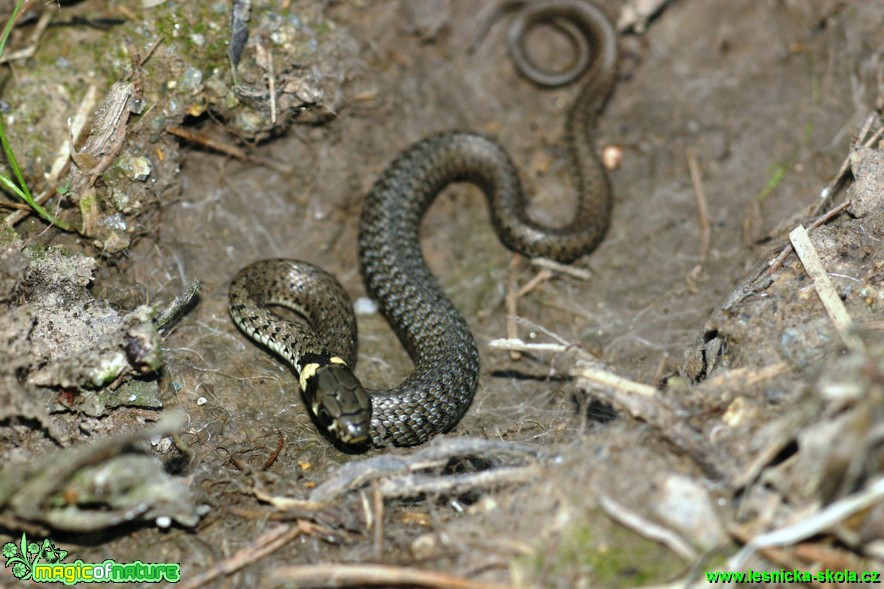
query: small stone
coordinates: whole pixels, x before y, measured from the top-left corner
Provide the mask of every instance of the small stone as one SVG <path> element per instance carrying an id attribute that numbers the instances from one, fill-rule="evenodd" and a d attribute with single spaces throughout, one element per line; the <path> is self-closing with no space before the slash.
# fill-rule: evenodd
<path id="1" fill-rule="evenodd" d="M 410 547 L 413 558 L 417 560 L 424 560 L 436 555 L 438 544 L 435 534 L 429 533 L 418 537 L 412 542 Z"/>
<path id="2" fill-rule="evenodd" d="M 671 475 L 664 481 L 662 498 L 655 506 L 655 511 L 658 518 L 673 528 L 694 545 L 704 550 L 709 550 L 726 542 L 727 537 L 706 490 L 690 478 L 678 475 Z"/>
<path id="3" fill-rule="evenodd" d="M 135 181 L 144 182 L 152 171 L 152 166 L 150 162 L 146 157 L 140 156 L 135 156 L 124 152 L 120 157 L 117 164 L 127 177 Z"/>

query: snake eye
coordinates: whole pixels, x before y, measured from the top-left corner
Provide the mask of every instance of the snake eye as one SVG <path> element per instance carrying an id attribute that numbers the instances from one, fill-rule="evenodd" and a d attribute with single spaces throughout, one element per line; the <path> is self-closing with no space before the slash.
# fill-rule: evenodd
<path id="1" fill-rule="evenodd" d="M 333 418 L 330 413 L 328 409 L 324 404 L 320 404 L 315 411 L 316 417 L 317 419 L 323 427 L 329 428 L 333 422 Z"/>

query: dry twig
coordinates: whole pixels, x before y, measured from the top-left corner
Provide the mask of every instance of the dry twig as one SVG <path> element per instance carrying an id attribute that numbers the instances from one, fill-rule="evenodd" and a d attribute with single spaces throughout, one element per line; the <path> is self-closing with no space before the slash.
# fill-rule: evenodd
<path id="1" fill-rule="evenodd" d="M 583 379 L 590 383 L 615 390 L 622 394 L 633 395 L 638 395 L 644 397 L 652 398 L 656 396 L 657 392 L 656 388 L 621 377 L 609 371 L 587 366 L 580 366 L 571 371 L 571 375 L 575 377 Z"/>
<path id="2" fill-rule="evenodd" d="M 248 161 L 249 157 L 243 150 L 233 145 L 218 141 L 206 135 L 175 126 L 171 126 L 165 129 L 169 133 L 192 143 L 195 143 L 235 158 L 241 161 Z"/>
<path id="3" fill-rule="evenodd" d="M 521 352 L 540 353 L 546 352 L 551 353 L 562 353 L 568 350 L 568 346 L 557 343 L 527 343 L 517 337 L 510 339 L 495 339 L 487 344 L 490 349 Z"/>
<path id="4" fill-rule="evenodd" d="M 95 106 L 98 94 L 96 86 L 90 85 L 81 101 L 78 109 L 69 126 L 70 139 L 63 141 L 57 152 L 57 156 L 52 165 L 46 180 L 47 189 L 33 199 L 37 204 L 44 205 L 56 192 L 56 185 L 59 177 L 70 164 L 70 158 L 73 146 L 78 143 L 88 120 L 89 114 Z M 12 227 L 33 211 L 28 206 L 27 209 L 18 211 L 7 216 L 2 223 L 6 227 Z"/>
<path id="5" fill-rule="evenodd" d="M 862 342 L 856 335 L 851 333 L 852 320 L 825 269 L 815 248 L 809 238 L 806 230 L 803 225 L 800 225 L 790 233 L 790 240 L 807 273 L 811 278 L 818 295 L 826 311 L 843 341 L 852 351 L 858 351 L 862 349 Z"/>
<path id="6" fill-rule="evenodd" d="M 443 438 L 437 437 L 427 446 L 407 456 L 395 455 L 382 455 L 342 465 L 334 474 L 310 493 L 310 500 L 314 502 L 324 502 L 333 500 L 374 480 L 379 480 L 381 493 L 386 497 L 401 497 L 427 493 L 448 493 L 473 488 L 512 482 L 523 482 L 530 479 L 530 474 L 536 475 L 536 471 L 529 466 L 503 468 L 446 477 L 416 474 L 424 470 L 443 467 L 452 459 L 468 456 L 491 455 L 498 459 L 505 457 L 525 459 L 536 457 L 539 452 L 537 448 L 504 442 L 474 438 Z"/>
<path id="7" fill-rule="evenodd" d="M 827 185 L 823 190 L 821 194 L 821 200 L 814 209 L 813 214 L 815 215 L 828 206 L 831 200 L 845 184 L 850 170 L 851 160 L 854 150 L 855 149 L 851 149 L 849 154 L 844 159 L 837 173 L 832 177 Z M 863 147 L 869 147 L 879 140 L 884 132 L 884 126 L 880 126 L 868 139 L 865 139 L 871 129 L 872 125 L 880 119 L 880 115 L 872 111 L 867 117 L 861 130 L 858 134 L 854 145 L 860 145 Z"/>
<path id="8" fill-rule="evenodd" d="M 848 200 L 820 216 L 809 225 L 809 230 L 815 229 L 831 220 L 850 207 L 852 201 Z M 793 250 L 792 245 L 785 245 L 776 257 L 769 262 L 767 272 L 771 276 L 782 264 L 788 256 Z M 753 280 L 765 272 L 763 269 Z"/>
<path id="9" fill-rule="evenodd" d="M 490 470 L 442 477 L 434 475 L 406 475 L 381 479 L 378 487 L 383 497 L 388 498 L 396 498 L 415 497 L 423 495 L 450 495 L 478 489 L 484 489 L 512 484 L 526 483 L 537 479 L 540 471 L 537 466 L 520 466 L 518 467 L 501 467 Z"/>
<path id="10" fill-rule="evenodd" d="M 372 507 L 371 512 L 374 526 L 373 545 L 374 555 L 376 560 L 380 560 L 383 553 L 384 525 L 384 498 L 377 481 L 373 481 L 372 488 Z"/>
<path id="11" fill-rule="evenodd" d="M 759 554 L 772 563 L 781 567 L 789 569 L 805 569 L 808 562 L 800 562 L 788 551 L 777 548 L 765 548 L 758 550 Z M 728 531 L 737 540 L 744 543 L 748 543 L 753 538 L 753 534 L 744 526 L 739 526 L 735 525 L 729 527 Z M 825 585 L 814 581 L 809 585 L 813 587 L 824 587 Z"/>
<path id="12" fill-rule="evenodd" d="M 734 571 L 743 569 L 746 562 L 754 553 L 760 550 L 793 544 L 825 531 L 849 518 L 855 514 L 884 501 L 884 478 L 880 477 L 875 479 L 863 490 L 835 501 L 814 514 L 786 527 L 755 536 L 728 562 L 729 570 Z"/>
<path id="13" fill-rule="evenodd" d="M 676 533 L 645 518 L 623 506 L 609 497 L 602 495 L 599 499 L 599 503 L 605 513 L 615 521 L 627 527 L 642 536 L 664 545 L 688 562 L 694 561 L 698 556 L 692 547 Z"/>
<path id="14" fill-rule="evenodd" d="M 535 276 L 519 289 L 516 296 L 520 298 L 525 296 L 531 292 L 541 284 L 553 277 L 553 273 L 549 270 L 543 269 L 536 274 Z"/>
<path id="15" fill-rule="evenodd" d="M 698 266 L 701 267 L 706 262 L 710 243 L 710 225 L 708 215 L 707 202 L 702 183 L 702 178 L 697 159 L 695 150 L 692 148 L 686 148 L 686 156 L 695 197 L 697 208 L 701 239 L 700 260 Z"/>
<path id="16" fill-rule="evenodd" d="M 271 580 L 279 584 L 296 584 L 300 586 L 344 587 L 359 586 L 411 586 L 452 589 L 512 589 L 511 585 L 474 581 L 445 573 L 418 568 L 363 564 L 351 564 L 331 563 L 327 564 L 291 566 L 277 569 L 270 574 Z"/>
<path id="17" fill-rule="evenodd" d="M 748 295 L 751 291 L 752 287 L 761 276 L 766 274 L 770 276 L 774 274 L 793 250 L 791 244 L 786 244 L 779 252 L 776 256 L 767 263 L 766 267 L 762 266 L 757 272 L 744 282 L 730 294 L 727 300 L 721 307 L 726 310 L 730 309 Z M 812 230 L 824 224 L 849 208 L 852 203 L 848 200 L 817 218 L 809 227 Z"/>
<path id="18" fill-rule="evenodd" d="M 518 337 L 518 330 L 514 318 L 517 314 L 517 303 L 519 296 L 519 292 L 517 276 L 517 270 L 520 264 L 521 256 L 517 253 L 513 255 L 510 265 L 509 277 L 505 299 L 506 318 L 506 329 L 507 337 L 511 339 Z M 513 361 L 520 360 L 521 354 L 517 351 L 510 350 L 510 357 Z"/>
<path id="19" fill-rule="evenodd" d="M 531 258 L 531 264 L 543 270 L 548 270 L 557 274 L 565 275 L 578 280 L 587 281 L 592 278 L 592 274 L 590 270 L 571 265 L 564 264 L 543 257 Z"/>
<path id="20" fill-rule="evenodd" d="M 30 58 L 35 54 L 38 45 L 41 38 L 57 11 L 50 9 L 45 9 L 41 14 L 36 24 L 28 42 L 28 46 L 13 52 L 5 54 L 0 58 L 0 64 Z"/>
<path id="21" fill-rule="evenodd" d="M 654 387 L 627 379 L 614 374 L 609 369 L 592 366 L 600 363 L 582 351 L 584 361 L 579 360 L 569 372 L 570 377 L 583 380 L 577 382 L 578 387 L 589 388 L 619 409 L 625 410 L 634 418 L 652 425 L 661 436 L 695 460 L 709 477 L 716 480 L 726 476 L 721 467 L 728 462 L 723 460 L 718 450 L 698 432 L 694 430 L 665 405 Z M 529 344 L 519 340 L 494 340 L 488 345 L 494 349 L 563 353 L 572 347 L 555 343 Z"/>
<path id="22" fill-rule="evenodd" d="M 201 573 L 176 586 L 179 589 L 196 589 L 210 583 L 221 576 L 227 576 L 240 570 L 246 566 L 264 558 L 287 544 L 302 534 L 331 534 L 326 530 L 316 524 L 305 521 L 299 521 L 296 525 L 276 527 L 266 532 L 252 543 L 229 557 L 221 561 L 208 570 Z"/>

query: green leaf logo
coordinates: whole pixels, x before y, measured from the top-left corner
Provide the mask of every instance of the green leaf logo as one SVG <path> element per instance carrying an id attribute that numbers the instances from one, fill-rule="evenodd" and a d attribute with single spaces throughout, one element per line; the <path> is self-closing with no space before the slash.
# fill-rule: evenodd
<path id="1" fill-rule="evenodd" d="M 59 563 L 67 556 L 68 552 L 58 548 L 48 539 L 44 539 L 42 543 L 28 542 L 25 532 L 23 533 L 20 544 L 8 542 L 2 546 L 2 554 L 6 561 L 4 566 L 11 569 L 12 575 L 21 580 L 27 580 L 31 578 L 34 564 L 42 560 L 49 564 Z"/>
<path id="2" fill-rule="evenodd" d="M 21 580 L 26 580 L 31 577 L 32 561 L 38 556 L 28 557 L 31 546 L 27 540 L 26 534 L 23 533 L 20 545 L 19 547 L 13 542 L 8 542 L 2 547 L 3 554 L 6 558 L 5 568 L 11 567 L 12 574 L 17 578 Z M 34 545 L 38 552 L 40 547 Z"/>

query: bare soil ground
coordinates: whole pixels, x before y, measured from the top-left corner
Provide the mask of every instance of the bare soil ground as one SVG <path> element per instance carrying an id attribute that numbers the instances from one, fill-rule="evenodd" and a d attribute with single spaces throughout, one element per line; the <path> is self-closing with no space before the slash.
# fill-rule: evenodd
<path id="1" fill-rule="evenodd" d="M 466 128 L 495 136 L 518 163 L 537 218 L 553 224 L 567 219 L 572 197 L 560 140 L 564 116 L 578 89 L 540 90 L 517 75 L 505 49 L 505 17 L 471 53 L 467 49 L 496 5 L 476 0 L 354 1 L 253 3 L 239 84 L 260 89 L 264 82 L 256 55 L 269 50 L 290 114 L 313 100 L 317 124 L 293 125 L 235 94 L 223 59 L 194 73 L 170 48 L 183 37 L 217 59 L 212 38 L 229 36 L 230 6 L 205 4 L 199 31 L 173 2 L 147 10 L 124 3 L 85 2 L 61 11 L 56 20 L 85 14 L 127 20 L 108 32 L 65 27 L 66 43 L 87 48 L 99 72 L 143 65 L 145 111 L 129 113 L 125 144 L 107 158 L 116 171 L 56 208 L 92 224 L 76 237 L 26 218 L 5 239 L 0 265 L 3 342 L 14 361 L 0 374 L 3 532 L 15 540 L 23 531 L 49 537 L 84 561 L 181 562 L 184 587 L 296 586 L 300 574 L 352 573 L 348 586 L 369 586 L 369 573 L 419 586 L 453 586 L 453 580 L 400 577 L 429 569 L 465 579 L 463 587 L 615 587 L 704 581 L 703 571 L 727 568 L 882 570 L 880 482 L 882 267 L 882 151 L 877 141 L 884 90 L 884 6 L 878 3 L 677 1 L 665 5 L 643 32 L 621 35 L 619 81 L 598 126 L 597 145 L 622 149 L 622 165 L 611 173 L 615 202 L 613 222 L 601 247 L 576 265 L 592 274 L 588 281 L 557 273 L 535 285 L 517 301 L 518 336 L 529 343 L 565 343 L 565 351 L 512 356 L 487 344 L 507 335 L 506 295 L 533 281 L 540 271 L 498 244 L 476 188 L 452 186 L 425 217 L 424 253 L 479 342 L 483 370 L 473 407 L 454 432 L 427 447 L 358 456 L 343 454 L 318 432 L 305 412 L 293 373 L 238 332 L 227 315 L 227 287 L 236 270 L 259 258 L 294 256 L 336 273 L 353 297 L 363 296 L 355 241 L 362 197 L 397 152 L 434 131 Z M 48 482 L 32 483 L 40 469 L 99 464 L 105 455 L 81 449 L 111 435 L 132 432 L 174 410 L 185 416 L 175 443 L 162 431 L 150 439 L 165 471 L 120 463 L 171 485 L 131 499 L 144 480 L 105 493 L 127 495 L 125 507 L 150 504 L 130 523 L 88 482 L 72 483 L 70 468 Z M 62 98 L 23 125 L 6 124 L 34 178 L 40 179 L 53 160 L 27 143 L 53 117 L 60 142 L 85 86 L 111 87 L 83 63 Z M 358 375 L 373 388 L 396 384 L 412 366 L 379 314 L 361 315 Z M 789 232 L 845 201 L 853 202 L 810 236 L 857 331 L 839 331 L 788 241 Z M 89 340 L 76 332 L 38 354 L 31 345 L 58 308 L 68 307 L 56 329 L 97 308 L 109 327 Z M 172 326 L 153 329 L 146 305 L 165 306 L 195 279 L 201 282 L 199 297 Z M 813 531 L 772 547 L 740 551 L 753 537 L 805 520 Z M 39 89 L 15 62 L 3 96 L 13 109 Z M 853 519 L 823 526 L 812 518 L 859 497 L 871 502 Z M 593 370 L 602 367 L 653 390 L 598 384 Z M 538 51 L 568 52 L 568 44 L 553 30 L 538 31 Z M 55 245 L 79 254 L 67 276 L 58 275 Z M 609 0 L 601 6 L 616 21 L 624 4 Z M 121 371 L 108 373 L 105 359 L 116 350 Z M 328 563 L 389 565 L 371 571 Z M 763 264 L 782 253 L 782 263 L 769 272 Z M 165 514 L 174 520 L 170 529 L 153 526 Z M 61 57 L 31 59 L 57 67 Z M 0 583 L 18 584 L 5 568 Z"/>

